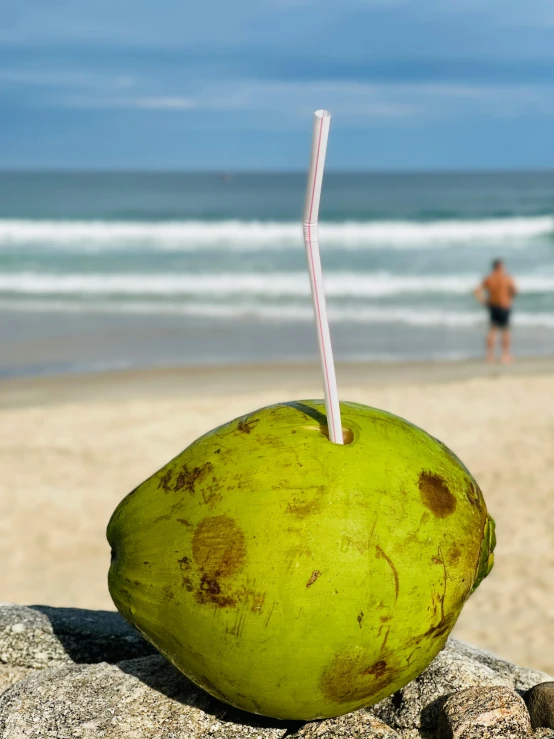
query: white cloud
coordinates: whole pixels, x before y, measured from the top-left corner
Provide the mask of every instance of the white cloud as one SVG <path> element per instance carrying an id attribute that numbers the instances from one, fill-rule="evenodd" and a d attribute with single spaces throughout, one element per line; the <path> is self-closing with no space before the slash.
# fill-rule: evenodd
<path id="1" fill-rule="evenodd" d="M 90 76 L 84 73 L 67 70 L 45 70 L 31 69 L 27 70 L 23 69 L 11 69 L 5 68 L 0 70 L 0 83 L 24 86 L 34 86 L 56 88 L 81 88 L 91 86 L 92 81 Z"/>
<path id="2" fill-rule="evenodd" d="M 331 109 L 345 125 L 354 126 L 389 120 L 398 123 L 414 121 L 479 118 L 505 119 L 533 115 L 554 117 L 554 86 L 537 84 L 504 85 L 420 82 L 408 83 L 372 83 L 334 80 L 324 81 L 284 81 L 274 80 L 203 78 L 192 75 L 172 84 L 167 81 L 127 74 L 123 71 L 105 73 L 83 70 L 25 68 L 0 70 L 0 87 L 18 90 L 22 100 L 30 101 L 39 106 L 72 108 L 135 109 L 184 112 L 207 111 L 254 115 L 264 119 L 273 116 L 277 127 L 293 127 L 319 106 Z M 41 87 L 40 95 L 36 94 L 36 87 Z"/>
<path id="3" fill-rule="evenodd" d="M 173 96 L 134 96 L 73 96 L 60 101 L 65 107 L 88 108 L 100 108 L 107 109 L 111 108 L 130 109 L 175 110 L 191 110 L 198 107 L 197 102 L 193 99 L 189 97 Z"/>
<path id="4" fill-rule="evenodd" d="M 424 83 L 404 84 L 384 84 L 348 83 L 332 81 L 316 83 L 248 82 L 223 90 L 215 88 L 209 96 L 205 92 L 196 97 L 198 108 L 229 110 L 272 110 L 287 118 L 296 117 L 318 107 L 329 108 L 351 125 L 367 124 L 368 120 L 381 120 L 438 119 L 484 115 L 496 117 L 511 117 L 532 112 L 554 115 L 554 90 L 550 87 L 526 85 L 514 86 L 474 85 Z"/>
<path id="5" fill-rule="evenodd" d="M 64 90 L 100 92 L 107 90 L 116 90 L 131 89 L 137 84 L 137 80 L 131 75 L 114 75 L 107 73 L 92 72 L 87 70 L 55 68 L 38 69 L 34 67 L 27 68 L 6 68 L 0 69 L 0 85 L 15 87 L 25 90 L 25 88 L 43 88 L 48 91 Z"/>
<path id="6" fill-rule="evenodd" d="M 112 82 L 112 86 L 116 89 L 128 89 L 134 87 L 136 83 L 136 81 L 132 76 L 128 75 L 122 75 L 114 78 Z"/>
<path id="7" fill-rule="evenodd" d="M 132 107 L 147 109 L 180 110 L 190 110 L 197 107 L 196 101 L 191 98 L 175 96 L 159 96 L 157 97 L 147 97 L 131 99 Z"/>

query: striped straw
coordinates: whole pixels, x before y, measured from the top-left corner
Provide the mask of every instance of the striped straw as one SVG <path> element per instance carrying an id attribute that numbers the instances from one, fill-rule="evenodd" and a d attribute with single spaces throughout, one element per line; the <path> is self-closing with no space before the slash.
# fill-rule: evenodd
<path id="1" fill-rule="evenodd" d="M 330 124 L 330 113 L 324 110 L 317 110 L 315 114 L 311 157 L 304 214 L 304 236 L 315 316 L 323 375 L 325 400 L 330 440 L 338 444 L 343 444 L 343 438 L 335 371 L 323 285 L 318 239 L 318 217 L 325 158 Z"/>

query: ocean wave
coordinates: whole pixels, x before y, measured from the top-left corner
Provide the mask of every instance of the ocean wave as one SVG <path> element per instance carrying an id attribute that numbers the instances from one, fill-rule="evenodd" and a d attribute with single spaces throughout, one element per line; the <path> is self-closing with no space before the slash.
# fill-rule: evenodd
<path id="1" fill-rule="evenodd" d="M 310 286 L 307 272 L 255 273 L 191 274 L 101 274 L 45 274 L 33 272 L 6 273 L 0 275 L 0 292 L 35 295 L 69 295 L 158 296 L 208 296 L 217 297 L 250 295 L 273 297 L 309 297 Z M 479 275 L 398 275 L 385 272 L 371 273 L 328 273 L 325 279 L 325 292 L 328 297 L 374 298 L 408 294 L 468 294 L 479 283 Z M 517 280 L 518 289 L 524 294 L 541 294 L 554 292 L 554 275 L 520 275 Z"/>
<path id="2" fill-rule="evenodd" d="M 299 248 L 303 245 L 301 222 L 242 221 L 238 220 L 221 221 L 130 222 L 114 222 L 97 220 L 83 221 L 23 220 L 0 220 L 0 247 L 49 247 L 63 250 L 98 251 L 137 248 L 165 251 L 188 251 L 214 249 L 245 251 L 272 248 Z M 320 239 L 328 248 L 355 249 L 388 248 L 433 248 L 461 244 L 471 245 L 496 244 L 515 247 L 527 244 L 530 239 L 554 236 L 554 218 L 550 216 L 536 216 L 473 220 L 448 220 L 428 222 L 404 221 L 350 221 L 320 224 Z"/>
<path id="3" fill-rule="evenodd" d="M 295 323 L 314 322 L 312 306 L 266 305 L 253 302 L 245 302 L 235 305 L 206 303 L 154 303 L 143 301 L 133 301 L 116 303 L 96 301 L 86 302 L 71 300 L 44 301 L 32 300 L 0 300 L 0 310 L 35 312 L 155 315 L 178 315 L 227 321 L 238 320 L 259 320 Z M 331 323 L 382 324 L 401 324 L 418 327 L 436 327 L 469 328 L 487 323 L 485 311 L 454 311 L 402 308 L 373 308 L 361 306 L 344 308 L 330 307 L 328 312 Z M 554 329 L 554 313 L 538 312 L 517 312 L 513 321 L 516 326 Z"/>

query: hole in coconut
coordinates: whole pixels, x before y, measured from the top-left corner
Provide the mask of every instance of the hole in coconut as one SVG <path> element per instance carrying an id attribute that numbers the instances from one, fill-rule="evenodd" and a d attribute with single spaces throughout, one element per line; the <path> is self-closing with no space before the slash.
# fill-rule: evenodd
<path id="1" fill-rule="evenodd" d="M 348 428 L 343 426 L 342 428 L 343 442 L 344 446 L 352 443 L 354 439 L 354 434 L 352 430 Z M 329 440 L 329 430 L 327 425 L 320 425 L 319 429 Z"/>

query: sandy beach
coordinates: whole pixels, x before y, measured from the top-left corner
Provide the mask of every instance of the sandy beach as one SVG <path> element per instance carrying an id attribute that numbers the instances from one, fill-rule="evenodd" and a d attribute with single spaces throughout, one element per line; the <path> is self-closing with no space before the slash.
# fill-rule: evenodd
<path id="1" fill-rule="evenodd" d="M 274 366 L 157 370 L 32 379 L 6 380 L 0 384 L 0 558 L 0 601 L 113 609 L 105 580 L 110 558 L 104 531 L 112 510 L 123 496 L 202 433 L 227 420 L 275 402 L 322 396 L 319 370 L 312 366 Z M 508 368 L 471 363 L 388 365 L 342 365 L 338 369 L 341 398 L 384 408 L 416 423 L 445 442 L 461 457 L 479 482 L 497 524 L 498 542 L 494 572 L 469 600 L 456 627 L 454 635 L 524 665 L 554 673 L 554 651 L 551 643 L 554 621 L 554 360 L 525 360 Z"/>

